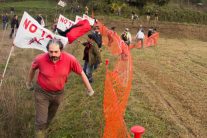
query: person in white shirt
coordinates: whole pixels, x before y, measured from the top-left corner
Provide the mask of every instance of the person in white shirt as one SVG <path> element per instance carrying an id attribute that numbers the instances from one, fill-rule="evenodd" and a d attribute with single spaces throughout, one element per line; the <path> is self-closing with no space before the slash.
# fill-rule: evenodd
<path id="1" fill-rule="evenodd" d="M 144 37 L 145 39 L 144 30 L 142 29 L 140 29 L 136 35 L 137 42 L 141 41 L 141 48 L 145 47 L 144 46 Z"/>

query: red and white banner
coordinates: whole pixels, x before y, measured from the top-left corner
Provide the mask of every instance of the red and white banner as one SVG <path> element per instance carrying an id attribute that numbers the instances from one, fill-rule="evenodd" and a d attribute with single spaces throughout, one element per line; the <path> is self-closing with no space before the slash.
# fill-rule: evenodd
<path id="1" fill-rule="evenodd" d="M 23 16 L 21 21 L 15 38 L 13 43 L 14 43 L 15 46 L 22 48 L 32 48 L 41 50 L 45 52 L 47 52 L 46 46 L 49 40 L 52 39 L 59 39 L 63 43 L 64 47 L 68 42 L 67 38 L 57 35 L 55 35 L 50 31 L 44 28 L 33 18 L 26 12 L 24 12 Z"/>
<path id="2" fill-rule="evenodd" d="M 85 20 L 83 18 L 77 15 L 76 14 L 75 23 L 75 24 L 79 22 L 80 21 Z"/>
<path id="3" fill-rule="evenodd" d="M 89 22 L 91 26 L 93 26 L 95 22 L 95 19 L 92 18 L 85 14 L 83 14 L 83 19 L 87 19 Z"/>
<path id="4" fill-rule="evenodd" d="M 67 32 L 66 36 L 67 36 L 69 44 L 70 44 L 75 40 L 85 34 L 92 29 L 91 28 L 91 27 L 88 20 L 85 19 L 78 22 L 78 23 L 72 26 L 69 30 L 69 32 Z"/>
<path id="5" fill-rule="evenodd" d="M 68 19 L 62 15 L 60 15 L 58 20 L 57 27 L 59 29 L 62 31 L 64 31 L 68 29 L 73 25 L 75 24 L 75 22 L 71 20 Z"/>

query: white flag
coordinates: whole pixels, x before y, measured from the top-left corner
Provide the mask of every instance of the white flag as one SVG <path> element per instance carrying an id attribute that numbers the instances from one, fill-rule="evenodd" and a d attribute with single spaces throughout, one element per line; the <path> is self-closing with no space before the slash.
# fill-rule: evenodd
<path id="1" fill-rule="evenodd" d="M 14 43 L 15 46 L 22 48 L 32 48 L 41 50 L 45 52 L 47 52 L 46 46 L 49 40 L 54 38 L 57 39 L 61 40 L 64 46 L 68 43 L 68 39 L 64 37 L 57 35 L 55 35 L 50 31 L 44 28 L 33 18 L 26 12 L 24 12 L 23 16 L 20 23 L 16 36 L 13 43 Z"/>
<path id="2" fill-rule="evenodd" d="M 60 15 L 58 20 L 57 27 L 59 29 L 62 31 L 64 31 L 68 29 L 73 25 L 75 24 L 75 22 L 68 19 L 62 15 Z"/>
<path id="3" fill-rule="evenodd" d="M 58 3 L 59 6 L 64 7 L 67 5 L 66 3 L 60 0 Z"/>
<path id="4" fill-rule="evenodd" d="M 92 18 L 85 14 L 83 14 L 83 19 L 87 19 L 89 22 L 91 26 L 93 26 L 95 22 L 95 19 Z"/>

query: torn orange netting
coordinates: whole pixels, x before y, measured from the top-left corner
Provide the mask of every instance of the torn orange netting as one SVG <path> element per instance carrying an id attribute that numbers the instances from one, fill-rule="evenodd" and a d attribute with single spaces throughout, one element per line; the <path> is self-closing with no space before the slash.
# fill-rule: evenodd
<path id="1" fill-rule="evenodd" d="M 104 111 L 105 125 L 104 129 L 103 138 L 130 138 L 130 135 L 126 126 L 124 119 L 125 112 L 128 100 L 130 93 L 132 82 L 132 60 L 130 52 L 128 47 L 120 38 L 117 34 L 117 33 L 109 29 L 99 22 L 98 25 L 103 39 L 103 43 L 114 56 L 118 56 L 118 59 L 113 70 L 111 70 L 107 69 L 106 74 L 105 84 L 104 91 L 104 98 L 103 105 Z"/>

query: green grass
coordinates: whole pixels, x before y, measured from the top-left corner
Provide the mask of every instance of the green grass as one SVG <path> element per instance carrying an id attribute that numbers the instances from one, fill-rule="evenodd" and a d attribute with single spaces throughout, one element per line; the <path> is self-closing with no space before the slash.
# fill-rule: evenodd
<path id="1" fill-rule="evenodd" d="M 206 94 L 201 92 L 204 91 L 207 78 L 205 70 L 207 60 L 204 55 L 206 55 L 206 43 L 194 40 L 190 40 L 168 39 L 160 38 L 158 47 L 154 47 L 143 49 L 132 49 L 133 61 L 134 66 L 132 87 L 125 115 L 125 121 L 129 131 L 131 126 L 138 125 L 144 126 L 146 130 L 143 138 L 178 137 L 183 137 L 190 129 L 195 132 L 196 129 L 200 129 L 203 135 L 206 133 L 205 128 L 205 109 L 201 110 L 203 105 L 207 102 L 205 100 Z M 65 97 L 57 114 L 49 129 L 49 138 L 99 138 L 103 132 L 104 125 L 103 110 L 103 95 L 105 75 L 105 67 L 103 64 L 99 70 L 94 73 L 94 77 L 95 81 L 92 85 L 96 94 L 92 97 L 88 97 L 85 93 L 85 89 L 80 78 L 75 74 L 72 73 L 66 86 Z M 41 51 L 35 50 L 23 49 L 15 48 L 15 55 L 12 56 L 3 86 L 0 99 L 1 104 L 0 111 L 0 137 L 18 137 L 25 138 L 34 136 L 34 98 L 31 93 L 28 93 L 25 87 L 26 78 L 31 61 Z M 74 45 L 67 46 L 65 50 L 77 57 L 82 64 L 82 59 L 83 47 L 74 41 Z M 102 55 L 103 63 L 107 57 L 110 60 L 111 68 L 117 59 L 104 49 Z M 5 45 L 1 51 L 9 50 Z M 194 108 L 194 105 L 195 105 L 201 109 Z M 86 38 L 81 38 L 82 42 Z M 4 68 L 0 68 L 2 73 Z M 190 122 L 193 120 L 198 120 L 195 122 Z M 203 123 L 198 122 L 203 119 Z M 194 97 L 199 100 L 195 101 Z M 23 65 L 18 63 L 25 63 Z M 165 104 L 167 100 L 169 103 Z M 9 47 L 9 43 L 6 45 Z"/>
<path id="2" fill-rule="evenodd" d="M 158 43 L 158 47 L 152 47 L 144 49 L 131 49 L 133 60 L 133 78 L 132 87 L 124 119 L 129 132 L 131 126 L 138 125 L 145 127 L 146 131 L 143 138 L 152 138 L 181 137 L 186 138 L 193 133 L 197 134 L 200 137 L 207 135 L 206 120 L 206 103 L 207 96 L 205 92 L 207 80 L 206 69 L 207 65 L 206 50 L 207 47 L 206 42 L 202 42 L 197 40 L 180 39 L 169 39 L 168 35 L 164 35 L 164 29 Z M 95 81 L 92 85 L 96 94 L 92 97 L 88 97 L 85 93 L 85 89 L 80 78 L 75 74 L 72 73 L 66 86 L 65 97 L 63 102 L 56 116 L 49 129 L 49 138 L 99 138 L 103 132 L 104 125 L 103 110 L 103 97 L 105 74 L 105 67 L 104 63 L 106 58 L 110 60 L 109 68 L 113 69 L 115 63 L 118 57 L 112 55 L 104 48 L 102 54 L 103 60 L 103 64 L 98 71 L 94 72 L 94 77 Z M 34 114 L 35 114 L 33 93 L 26 91 L 25 84 L 28 71 L 33 58 L 41 52 L 37 50 L 15 48 L 14 54 L 11 58 L 2 88 L 0 91 L 0 137 L 4 137 L 11 138 L 15 137 L 24 138 L 33 137 L 34 133 Z M 1 8 L 7 8 L 14 4 L 18 10 L 25 10 L 25 5 L 29 5 L 34 13 L 45 11 L 44 8 L 53 9 L 48 11 L 52 17 L 55 3 L 47 3 L 47 1 L 25 1 L 8 4 L 6 3 L 0 5 Z M 129 20 L 117 16 L 111 17 L 99 16 L 108 27 L 116 26 L 119 34 L 121 33 L 124 27 L 129 26 L 134 36 L 137 26 L 131 27 Z M 12 41 L 5 37 L 5 42 L 1 43 L 0 60 L 0 71 L 2 74 Z M 77 57 L 82 64 L 83 47 L 76 42 L 74 44 L 67 46 L 65 50 Z M 80 41 L 87 40 L 83 36 Z M 172 28 L 171 33 L 177 33 Z M 200 33 L 203 31 L 201 28 Z"/>
<path id="3" fill-rule="evenodd" d="M 32 8 L 47 9 L 54 9 L 57 4 L 58 3 L 53 2 L 55 1 L 43 0 L 39 0 L 35 1 L 29 1 L 13 2 L 9 2 L 1 3 L 0 7 L 4 8 L 13 7 L 16 9 L 16 8 L 19 9 L 24 9 L 22 8 L 28 9 Z"/>

